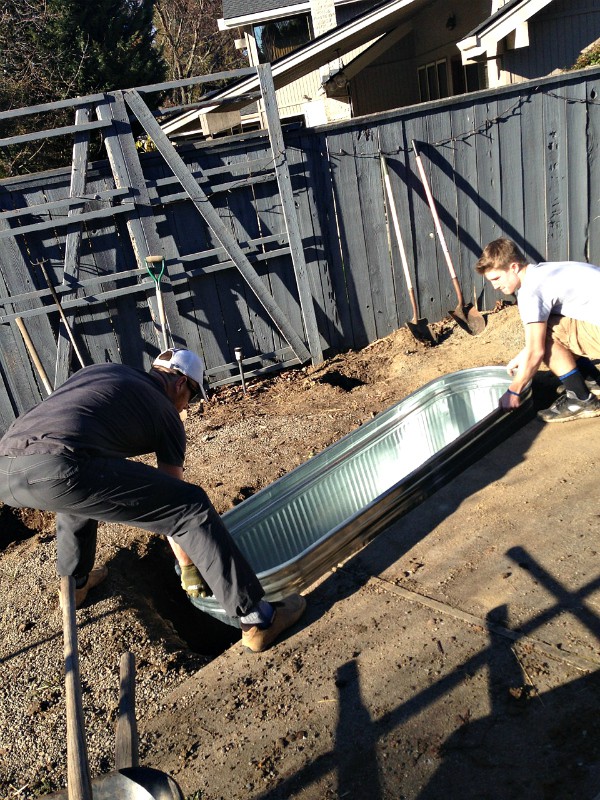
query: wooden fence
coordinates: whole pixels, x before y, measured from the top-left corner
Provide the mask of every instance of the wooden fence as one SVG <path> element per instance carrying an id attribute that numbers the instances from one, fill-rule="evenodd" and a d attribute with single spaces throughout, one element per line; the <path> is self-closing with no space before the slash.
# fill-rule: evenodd
<path id="1" fill-rule="evenodd" d="M 246 371 L 257 373 L 363 346 L 395 330 L 412 317 L 398 247 L 390 221 L 381 178 L 381 154 L 385 154 L 406 252 L 422 315 L 432 321 L 442 319 L 457 302 L 417 169 L 412 142 L 418 143 L 454 266 L 466 300 L 490 309 L 498 298 L 472 269 L 484 243 L 500 235 L 512 237 L 532 260 L 567 258 L 600 262 L 600 69 L 592 69 L 312 129 L 285 129 L 283 146 L 271 130 L 179 147 L 176 154 L 186 165 L 200 194 L 182 176 L 170 145 L 127 162 L 140 175 L 123 189 L 110 162 L 86 165 L 84 183 L 74 192 L 74 168 L 0 182 L 0 426 L 4 429 L 13 418 L 48 393 L 15 321 L 20 318 L 51 386 L 80 364 L 72 355 L 66 371 L 56 356 L 67 333 L 40 264 L 45 266 L 85 363 L 116 361 L 146 369 L 162 344 L 153 303 L 155 286 L 131 234 L 133 220 L 151 222 L 166 261 L 163 287 L 171 340 L 203 353 L 213 385 L 237 379 L 234 349 L 241 346 Z M 204 203 L 214 210 L 227 235 L 202 211 Z M 247 265 L 267 292 L 248 281 Z M 122 130 L 129 124 L 126 116 L 119 120 Z M 74 259 L 77 272 L 65 268 Z M 290 225 L 290 202 L 296 213 Z M 134 112 L 137 95 L 129 99 Z"/>

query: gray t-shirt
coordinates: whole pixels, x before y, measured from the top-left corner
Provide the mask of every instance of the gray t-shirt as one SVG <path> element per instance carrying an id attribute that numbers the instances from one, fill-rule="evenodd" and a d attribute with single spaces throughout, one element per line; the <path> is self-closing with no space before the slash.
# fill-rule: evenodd
<path id="1" fill-rule="evenodd" d="M 600 267 L 585 263 L 568 261 L 570 262 L 542 262 L 538 264 L 529 264 L 517 296 L 519 311 L 524 324 L 547 321 L 550 315 L 559 315 L 600 325 Z"/>
<path id="2" fill-rule="evenodd" d="M 169 465 L 183 466 L 185 451 L 185 431 L 177 410 L 167 396 L 161 383 L 148 373 L 119 364 L 102 364 L 82 368 L 47 398 L 15 420 L 0 441 L 0 455 L 57 454 L 67 452 L 94 456 L 127 457 L 156 453 L 157 459 Z"/>

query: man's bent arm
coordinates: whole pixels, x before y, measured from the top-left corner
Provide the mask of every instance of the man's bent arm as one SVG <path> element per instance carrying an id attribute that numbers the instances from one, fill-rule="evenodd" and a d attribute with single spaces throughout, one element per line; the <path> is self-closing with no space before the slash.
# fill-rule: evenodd
<path id="1" fill-rule="evenodd" d="M 517 393 L 521 393 L 533 378 L 542 362 L 544 358 L 546 333 L 547 326 L 546 322 L 534 322 L 525 325 L 525 347 L 522 352 L 522 356 L 516 373 L 510 386 L 511 390 Z"/>
<path id="2" fill-rule="evenodd" d="M 545 322 L 525 324 L 525 347 L 509 364 L 509 368 L 512 364 L 514 371 L 509 389 L 500 399 L 500 405 L 505 409 L 518 408 L 520 404 L 520 395 L 528 385 L 537 371 L 544 358 L 546 333 L 547 326 Z"/>

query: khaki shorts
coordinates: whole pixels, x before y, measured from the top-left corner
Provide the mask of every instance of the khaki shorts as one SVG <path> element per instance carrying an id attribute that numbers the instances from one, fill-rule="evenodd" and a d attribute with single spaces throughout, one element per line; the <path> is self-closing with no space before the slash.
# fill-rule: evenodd
<path id="1" fill-rule="evenodd" d="M 547 338 L 557 341 L 577 356 L 585 355 L 591 358 L 600 358 L 600 326 L 587 322 L 557 315 L 551 315 L 548 321 Z"/>

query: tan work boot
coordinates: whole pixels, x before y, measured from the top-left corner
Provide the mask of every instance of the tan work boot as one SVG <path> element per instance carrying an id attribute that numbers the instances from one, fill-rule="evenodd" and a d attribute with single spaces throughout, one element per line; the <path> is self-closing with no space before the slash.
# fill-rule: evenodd
<path id="1" fill-rule="evenodd" d="M 306 607 L 306 599 L 298 594 L 292 594 L 281 601 L 270 604 L 276 609 L 271 623 L 267 628 L 261 628 L 256 625 L 242 631 L 242 645 L 253 652 L 261 652 L 269 647 L 282 632 L 293 625 L 302 615 Z"/>
<path id="2" fill-rule="evenodd" d="M 87 582 L 81 587 L 75 589 L 75 607 L 78 608 L 85 602 L 89 590 L 95 587 L 104 581 L 108 574 L 108 569 L 105 565 L 104 566 L 91 570 L 88 576 Z M 62 609 L 62 595 L 59 591 L 59 604 Z"/>

